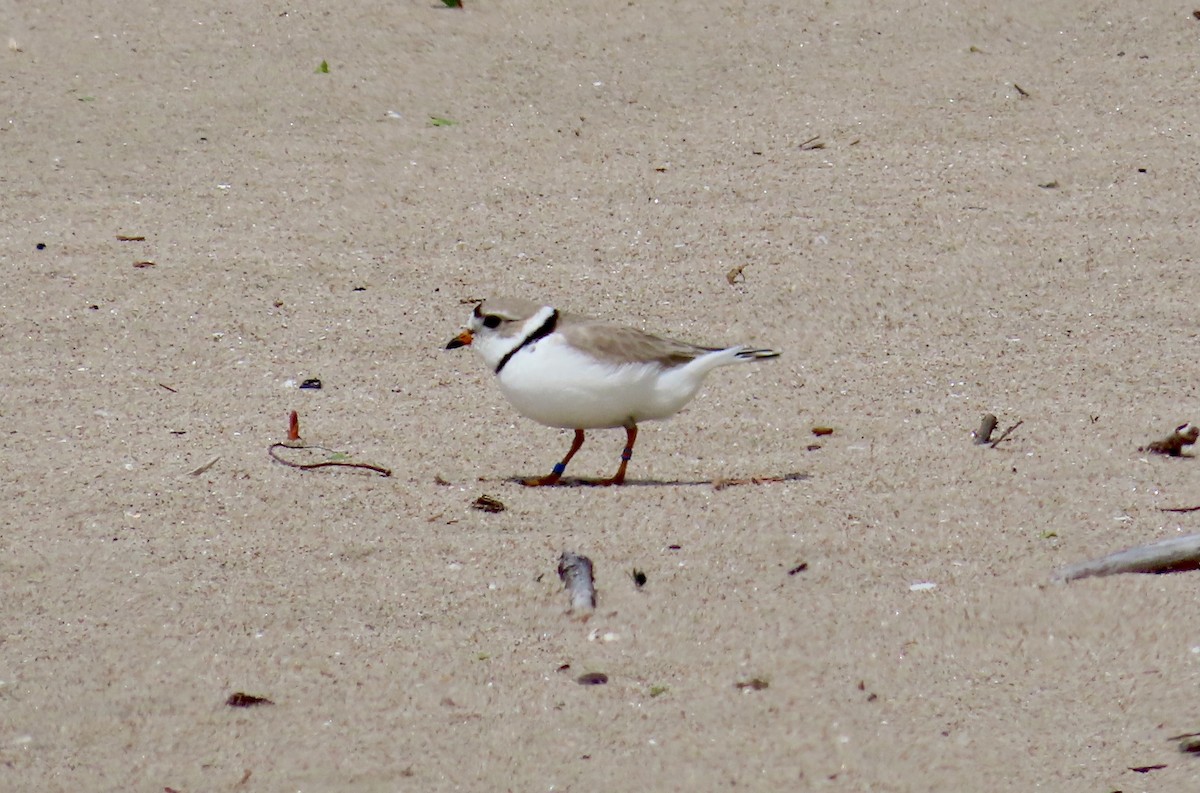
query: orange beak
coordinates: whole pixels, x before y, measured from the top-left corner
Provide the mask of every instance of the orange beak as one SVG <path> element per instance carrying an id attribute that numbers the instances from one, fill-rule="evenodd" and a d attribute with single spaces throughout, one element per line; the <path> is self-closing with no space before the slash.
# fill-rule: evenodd
<path id="1" fill-rule="evenodd" d="M 447 344 L 445 348 L 448 350 L 470 345 L 473 340 L 473 333 L 468 329 L 464 329 Z"/>

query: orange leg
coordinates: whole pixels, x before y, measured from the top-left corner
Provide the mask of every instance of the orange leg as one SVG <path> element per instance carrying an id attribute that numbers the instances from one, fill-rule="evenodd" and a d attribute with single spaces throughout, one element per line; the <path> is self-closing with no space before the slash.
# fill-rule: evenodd
<path id="1" fill-rule="evenodd" d="M 527 486 L 548 486 L 556 484 L 560 479 L 570 461 L 583 444 L 585 437 L 584 430 L 576 429 L 572 444 L 568 452 L 561 462 L 555 465 L 551 474 L 543 477 L 524 480 L 523 484 Z"/>
<path id="2" fill-rule="evenodd" d="M 610 479 L 599 482 L 600 485 L 619 485 L 623 483 L 625 479 L 627 465 L 631 458 L 637 435 L 637 429 L 636 425 L 626 426 L 627 438 L 627 443 L 622 453 L 619 467 L 615 475 Z"/>

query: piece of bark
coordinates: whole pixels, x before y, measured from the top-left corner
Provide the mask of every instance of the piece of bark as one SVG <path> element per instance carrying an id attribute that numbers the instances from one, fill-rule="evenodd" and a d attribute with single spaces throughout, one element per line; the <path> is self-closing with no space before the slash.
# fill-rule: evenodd
<path id="1" fill-rule="evenodd" d="M 1121 573 L 1166 573 L 1200 569 L 1200 533 L 1140 546 L 1114 553 L 1104 557 L 1063 567 L 1053 574 L 1052 579 L 1061 583 L 1087 577 L 1111 575 Z"/>
<path id="2" fill-rule="evenodd" d="M 578 611 L 592 611 L 595 607 L 595 594 L 592 562 L 588 557 L 565 550 L 560 557 L 557 570 L 560 579 L 564 584 L 570 597 L 572 609 Z"/>
<path id="3" fill-rule="evenodd" d="M 275 703 L 268 698 L 247 694 L 243 692 L 235 692 L 228 697 L 225 704 L 231 707 L 237 707 L 242 708 L 263 705 L 272 705 Z"/>
<path id="4" fill-rule="evenodd" d="M 472 508 L 476 510 L 494 514 L 505 511 L 507 508 L 505 504 L 495 497 L 485 494 L 481 494 L 472 504 Z"/>

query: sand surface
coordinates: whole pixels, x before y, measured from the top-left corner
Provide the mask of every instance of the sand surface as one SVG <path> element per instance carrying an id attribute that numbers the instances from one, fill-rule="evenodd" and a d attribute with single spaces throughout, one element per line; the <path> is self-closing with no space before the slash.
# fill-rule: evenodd
<path id="1" fill-rule="evenodd" d="M 1200 514 L 1160 510 L 1200 504 L 1200 461 L 1139 454 L 1138 446 L 1199 415 L 1196 280 L 1200 172 L 1199 21 L 1180 3 L 550 2 L 472 0 L 459 12 L 431 0 L 389 2 L 19 3 L 3 4 L 0 61 L 0 789 L 7 791 L 1030 791 L 1196 791 L 1200 760 L 1179 753 L 1171 736 L 1200 730 L 1200 573 L 1048 583 L 1057 566 L 1131 545 L 1200 531 Z M 771 345 L 783 358 L 714 372 L 701 396 L 672 421 L 643 426 L 626 488 L 525 489 L 512 478 L 547 473 L 571 438 L 517 416 L 471 351 L 443 351 L 478 297 L 525 296 L 694 342 Z M 394 471 L 294 470 L 267 458 L 296 409 L 304 440 Z M 564 548 L 593 559 L 600 606 L 587 622 L 572 618 L 554 566 Z M 570 471 L 586 478 L 612 474 L 624 436 L 594 432 Z M 970 443 L 983 412 L 1020 427 L 995 449 Z M 800 480 L 713 488 L 712 480 L 793 474 Z M 274 705 L 228 708 L 233 692 L 268 697 Z M 471 508 L 486 493 L 508 507 L 495 514 Z M 578 685 L 588 672 L 605 672 L 607 685 Z"/>

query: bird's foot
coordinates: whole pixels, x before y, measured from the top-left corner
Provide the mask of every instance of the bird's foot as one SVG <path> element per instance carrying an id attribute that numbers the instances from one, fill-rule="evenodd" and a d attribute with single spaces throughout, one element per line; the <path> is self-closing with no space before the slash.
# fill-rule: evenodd
<path id="1" fill-rule="evenodd" d="M 567 458 L 567 461 L 560 462 L 554 466 L 552 473 L 546 476 L 542 477 L 526 479 L 521 482 L 526 486 L 531 487 L 552 486 L 558 484 L 562 475 L 565 471 L 566 467 L 566 463 L 574 453 L 582 442 L 581 438 L 582 431 L 577 438 L 577 445 L 573 447 Z"/>

